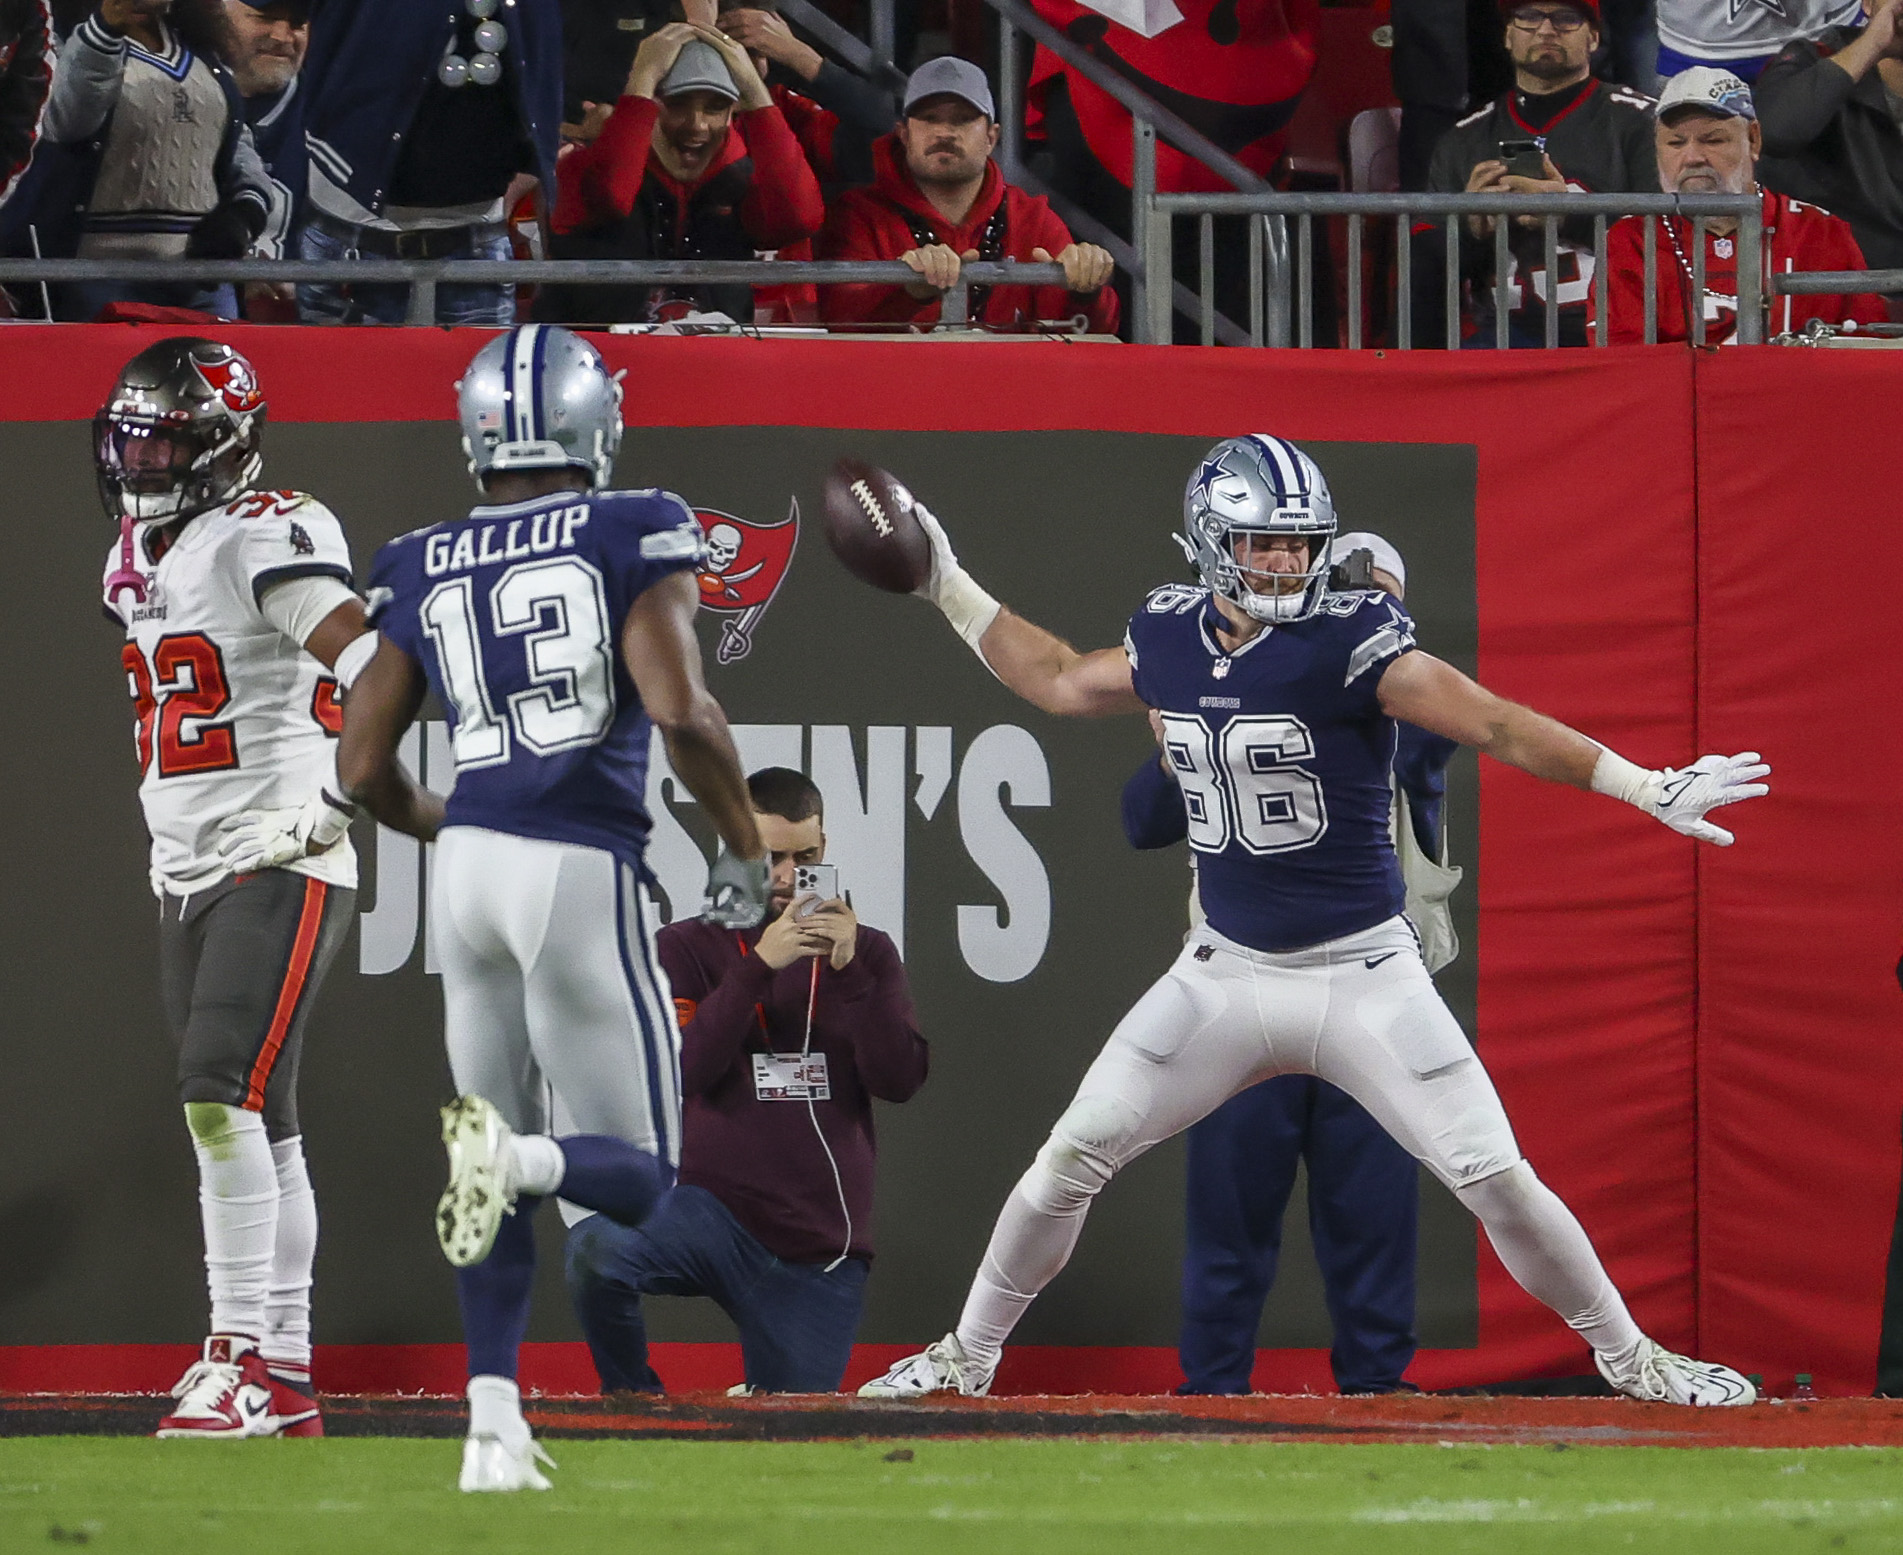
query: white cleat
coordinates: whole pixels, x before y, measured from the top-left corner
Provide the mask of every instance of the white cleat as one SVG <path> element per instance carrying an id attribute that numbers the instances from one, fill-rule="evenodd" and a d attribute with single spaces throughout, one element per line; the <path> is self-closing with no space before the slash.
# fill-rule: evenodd
<path id="1" fill-rule="evenodd" d="M 863 1385 L 857 1392 L 861 1398 L 909 1400 L 940 1392 L 954 1392 L 967 1397 L 986 1397 L 995 1375 L 995 1367 L 980 1371 L 964 1351 L 954 1332 L 920 1352 L 894 1365 L 884 1375 Z"/>
<path id="2" fill-rule="evenodd" d="M 1595 1353 L 1595 1364 L 1606 1381 L 1621 1392 L 1637 1400 L 1700 1407 L 1729 1407 L 1753 1405 L 1757 1398 L 1756 1388 L 1743 1375 L 1723 1365 L 1695 1360 L 1669 1351 L 1645 1337 L 1630 1368 L 1616 1373 L 1602 1355 Z"/>
<path id="3" fill-rule="evenodd" d="M 536 1464 L 556 1467 L 554 1461 L 532 1437 L 525 1437 L 519 1449 L 513 1448 L 498 1435 L 470 1435 L 465 1441 L 459 1480 L 459 1491 L 481 1493 L 504 1493 L 525 1490 L 548 1491 L 553 1486 Z"/>
<path id="4" fill-rule="evenodd" d="M 510 1147 L 514 1135 L 492 1104 L 480 1096 L 463 1096 L 442 1110 L 442 1131 L 449 1158 L 449 1183 L 439 1202 L 436 1218 L 438 1240 L 449 1263 L 460 1268 L 480 1264 L 491 1251 L 504 1215 L 514 1213 L 516 1194 Z"/>

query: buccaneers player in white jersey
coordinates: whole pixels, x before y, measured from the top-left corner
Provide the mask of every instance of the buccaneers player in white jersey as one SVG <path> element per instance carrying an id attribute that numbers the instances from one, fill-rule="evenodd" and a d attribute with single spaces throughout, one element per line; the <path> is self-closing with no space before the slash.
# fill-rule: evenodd
<path id="1" fill-rule="evenodd" d="M 95 456 L 102 498 L 121 531 L 105 563 L 104 608 L 126 631 L 123 659 L 135 708 L 136 746 L 159 920 L 163 1012 L 179 1053 L 179 1094 L 197 1155 L 211 1305 L 210 1338 L 177 1387 L 159 1437 L 322 1435 L 310 1383 L 310 1291 L 317 1216 L 299 1135 L 295 1094 L 300 1042 L 314 995 L 352 917 L 357 869 L 347 834 L 350 807 L 333 798 L 339 686 L 372 650 L 342 528 L 323 504 L 299 492 L 256 490 L 265 407 L 251 364 L 227 346 L 205 338 L 168 338 L 129 362 L 95 421 Z"/>

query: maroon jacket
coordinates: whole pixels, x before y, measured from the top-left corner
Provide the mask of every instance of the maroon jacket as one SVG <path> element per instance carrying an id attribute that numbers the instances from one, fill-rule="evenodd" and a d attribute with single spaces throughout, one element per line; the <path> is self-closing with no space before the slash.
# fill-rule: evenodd
<path id="1" fill-rule="evenodd" d="M 929 1049 L 919 1032 L 902 963 L 889 937 L 861 924 L 854 958 L 843 971 L 805 957 L 776 973 L 751 953 L 761 930 L 736 933 L 695 918 L 668 924 L 658 936 L 659 957 L 670 980 L 682 1031 L 683 1145 L 679 1182 L 710 1191 L 772 1254 L 791 1263 L 829 1263 L 844 1251 L 869 1260 L 876 1147 L 871 1100 L 905 1102 L 925 1083 Z M 832 1099 L 813 1103 L 756 1099 L 751 1055 L 759 1052 L 798 1053 L 805 1039 L 809 996 L 813 999 L 811 1051 L 826 1055 Z M 838 1183 L 814 1127 L 815 1119 L 837 1165 Z"/>

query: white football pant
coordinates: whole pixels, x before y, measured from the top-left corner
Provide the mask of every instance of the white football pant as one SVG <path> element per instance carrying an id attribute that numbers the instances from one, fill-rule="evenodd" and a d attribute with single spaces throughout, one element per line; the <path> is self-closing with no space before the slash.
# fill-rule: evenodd
<path id="1" fill-rule="evenodd" d="M 1598 1350 L 1621 1355 L 1640 1337 L 1578 1222 L 1522 1160 L 1510 1124 L 1487 1073 L 1432 983 L 1408 921 L 1398 916 L 1367 931 L 1287 954 L 1254 951 L 1201 927 L 1171 968 L 1121 1021 L 1003 1210 L 956 1332 L 965 1350 L 980 1366 L 991 1365 L 1022 1311 L 1067 1262 L 1092 1199 L 1122 1167 L 1258 1081 L 1291 1071 L 1316 1075 L 1347 1092 L 1479 1216 L 1507 1268 L 1529 1292 L 1556 1310 Z"/>
<path id="2" fill-rule="evenodd" d="M 635 871 L 603 850 L 454 825 L 436 839 L 431 886 L 436 948 L 443 981 L 447 1051 L 457 1092 L 483 1096 L 518 1133 L 574 1132 L 617 1136 L 677 1167 L 680 1141 L 679 1035 L 669 986 L 655 954 L 651 905 Z"/>

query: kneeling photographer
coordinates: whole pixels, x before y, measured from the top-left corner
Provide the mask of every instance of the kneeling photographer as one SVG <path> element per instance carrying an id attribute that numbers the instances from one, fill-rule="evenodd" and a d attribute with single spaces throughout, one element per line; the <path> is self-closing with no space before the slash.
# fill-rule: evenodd
<path id="1" fill-rule="evenodd" d="M 605 1392 L 663 1390 L 649 1362 L 641 1296 L 706 1296 L 721 1306 L 738 1327 L 749 1389 L 776 1392 L 833 1392 L 840 1385 L 862 1312 L 870 1260 L 875 1147 L 872 1101 L 905 1102 L 927 1078 L 928 1048 L 918 1029 L 903 965 L 889 937 L 857 922 L 826 863 L 821 794 L 804 774 L 768 767 L 748 779 L 752 805 L 772 866 L 772 893 L 763 927 L 738 933 L 694 917 L 671 923 L 657 937 L 682 1029 L 683 1140 L 678 1183 L 637 1230 L 596 1215 L 574 1226 L 568 1242 L 568 1284 Z"/>

